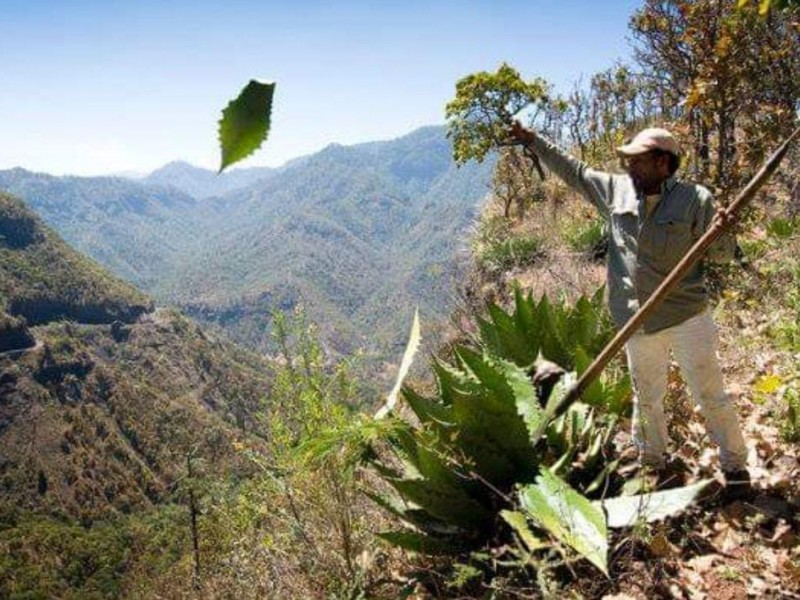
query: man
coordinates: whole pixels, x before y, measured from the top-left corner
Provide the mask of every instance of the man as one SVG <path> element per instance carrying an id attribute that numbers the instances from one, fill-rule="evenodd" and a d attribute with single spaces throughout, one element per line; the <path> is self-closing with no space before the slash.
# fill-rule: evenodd
<path id="1" fill-rule="evenodd" d="M 601 172 L 566 154 L 536 132 L 515 123 L 511 130 L 512 136 L 530 148 L 550 170 L 593 203 L 609 224 L 608 281 L 610 311 L 617 327 L 622 327 L 648 298 L 706 229 L 715 215 L 712 196 L 706 188 L 678 181 L 675 174 L 680 164 L 681 151 L 678 142 L 669 131 L 659 128 L 645 129 L 616 151 L 627 163 L 627 175 Z M 729 495 L 743 497 L 750 492 L 750 478 L 746 466 L 746 450 L 731 397 L 724 389 L 721 369 L 716 353 L 717 333 L 708 309 L 708 301 L 700 263 L 696 264 L 670 293 L 626 344 L 626 354 L 635 389 L 633 436 L 643 464 L 658 473 L 661 483 L 671 473 L 666 458 L 668 436 L 662 400 L 666 394 L 670 350 L 674 356 L 694 398 L 702 409 L 710 436 L 720 449 L 720 459 Z M 730 260 L 736 240 L 728 234 L 720 238 L 708 251 L 706 258 L 715 261 Z"/>

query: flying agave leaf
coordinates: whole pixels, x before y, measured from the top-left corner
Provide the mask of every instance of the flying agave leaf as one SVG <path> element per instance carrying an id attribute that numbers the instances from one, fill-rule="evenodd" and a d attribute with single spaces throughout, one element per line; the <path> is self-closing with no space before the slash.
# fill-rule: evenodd
<path id="1" fill-rule="evenodd" d="M 222 112 L 222 118 L 219 122 L 219 140 L 221 155 L 220 173 L 229 166 L 245 158 L 258 149 L 267 137 L 270 128 L 272 104 L 276 82 L 251 80 L 242 90 L 237 98 L 231 101 Z"/>

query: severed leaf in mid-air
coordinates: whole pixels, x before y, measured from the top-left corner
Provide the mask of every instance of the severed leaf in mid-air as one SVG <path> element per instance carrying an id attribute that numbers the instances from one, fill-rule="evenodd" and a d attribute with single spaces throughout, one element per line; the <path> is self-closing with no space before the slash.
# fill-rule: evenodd
<path id="1" fill-rule="evenodd" d="M 219 123 L 219 139 L 221 154 L 220 173 L 229 166 L 245 158 L 259 148 L 268 135 L 270 127 L 272 104 L 276 82 L 251 80 L 242 90 L 236 99 L 232 100 L 222 112 L 222 117 Z"/>

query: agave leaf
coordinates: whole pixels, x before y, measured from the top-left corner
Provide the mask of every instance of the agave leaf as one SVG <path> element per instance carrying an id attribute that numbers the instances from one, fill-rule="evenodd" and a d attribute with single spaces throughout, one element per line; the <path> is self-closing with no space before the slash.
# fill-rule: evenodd
<path id="1" fill-rule="evenodd" d="M 404 398 L 411 408 L 421 423 L 428 425 L 432 424 L 441 429 L 453 428 L 453 421 L 452 408 L 434 399 L 424 397 L 416 393 L 413 389 L 403 386 L 402 393 Z"/>
<path id="2" fill-rule="evenodd" d="M 437 485 L 430 481 L 422 479 L 389 479 L 387 480 L 407 502 L 411 502 L 427 512 L 432 516 L 446 523 L 457 525 L 469 529 L 481 529 L 491 522 L 491 513 L 477 501 L 469 497 L 464 488 L 457 486 Z"/>
<path id="3" fill-rule="evenodd" d="M 450 465 L 443 459 L 441 455 L 421 444 L 417 449 L 418 463 L 418 469 L 424 478 L 438 486 L 459 488 L 466 487 L 464 479 L 459 475 L 454 466 Z"/>
<path id="4" fill-rule="evenodd" d="M 438 359 L 434 359 L 432 365 L 437 382 L 439 396 L 445 405 L 452 405 L 456 398 L 471 397 L 474 393 L 474 381 L 471 380 L 468 375 L 454 368 Z"/>
<path id="5" fill-rule="evenodd" d="M 520 464 L 519 457 L 514 456 L 499 444 L 497 440 L 489 435 L 482 420 L 481 414 L 472 412 L 470 420 L 464 418 L 459 426 L 459 432 L 454 442 L 478 475 L 496 486 L 503 487 L 516 481 L 518 477 L 523 477 L 525 473 L 534 469 L 536 464 L 532 459 L 526 463 Z"/>
<path id="6" fill-rule="evenodd" d="M 393 468 L 383 464 L 377 461 L 372 461 L 370 464 L 371 468 L 375 469 L 380 476 L 385 479 L 397 479 L 402 478 L 403 474 Z"/>
<path id="7" fill-rule="evenodd" d="M 480 427 L 503 448 L 510 452 L 515 462 L 529 461 L 533 458 L 529 431 L 538 427 L 541 410 L 533 385 L 525 372 L 512 363 L 473 352 L 465 348 L 459 348 L 456 352 L 459 358 L 474 376 L 480 385 L 476 395 L 470 402 L 456 402 L 454 414 L 459 423 L 470 423 L 475 427 Z"/>
<path id="8" fill-rule="evenodd" d="M 517 329 L 522 332 L 528 338 L 530 346 L 533 352 L 534 361 L 539 352 L 541 333 L 536 306 L 531 293 L 524 297 L 521 290 L 518 286 L 515 290 L 515 310 L 514 317 Z"/>
<path id="9" fill-rule="evenodd" d="M 365 490 L 362 492 L 380 507 L 409 524 L 425 532 L 437 535 L 452 536 L 463 535 L 464 530 L 455 526 L 446 524 L 439 520 L 432 517 L 424 510 L 409 508 L 405 506 L 397 499 L 388 498 Z"/>
<path id="10" fill-rule="evenodd" d="M 400 547 L 406 550 L 428 555 L 449 555 L 456 554 L 466 549 L 467 545 L 459 538 L 438 537 L 411 531 L 395 531 L 393 532 L 384 532 L 376 534 L 381 538 L 393 545 Z"/>
<path id="11" fill-rule="evenodd" d="M 586 403 L 593 406 L 604 406 L 606 399 L 605 389 L 601 382 L 600 378 L 596 378 L 584 391 L 581 396 L 581 400 Z M 579 376 L 591 365 L 592 359 L 582 346 L 577 346 L 574 351 L 574 356 L 576 372 Z"/>
<path id="12" fill-rule="evenodd" d="M 530 484 L 521 488 L 519 495 L 522 507 L 533 521 L 555 538 L 573 549 L 600 569 L 604 574 L 608 575 L 607 558 L 608 551 L 607 532 L 605 517 L 601 510 L 563 481 L 547 470 L 543 470 L 534 484 Z"/>
<path id="13" fill-rule="evenodd" d="M 544 410 L 540 418 L 539 425 L 531 433 L 531 443 L 536 444 L 553 420 L 562 400 L 574 385 L 577 379 L 574 372 L 569 372 L 564 374 L 558 382 L 553 387 Z"/>
<path id="14" fill-rule="evenodd" d="M 548 468 L 553 474 L 561 476 L 565 474 L 567 469 L 571 464 L 577 450 L 577 445 L 571 445 L 555 463 Z"/>
<path id="15" fill-rule="evenodd" d="M 532 552 L 539 549 L 549 547 L 549 543 L 537 537 L 533 532 L 528 525 L 527 518 L 523 512 L 503 510 L 500 513 L 502 518 L 508 523 L 517 534 L 525 545 L 528 550 Z"/>
<path id="16" fill-rule="evenodd" d="M 533 363 L 538 353 L 538 340 L 536 334 L 524 327 L 520 327 L 515 315 L 510 315 L 497 305 L 492 304 L 487 308 L 492 321 L 479 320 L 482 343 L 490 352 L 498 357 L 511 361 L 523 368 L 527 367 Z"/>
<path id="17" fill-rule="evenodd" d="M 237 98 L 231 101 L 223 111 L 219 126 L 219 141 L 221 152 L 221 164 L 219 172 L 250 155 L 259 148 L 268 135 L 270 127 L 272 104 L 276 82 L 251 80 L 242 90 Z"/>
<path id="18" fill-rule="evenodd" d="M 388 397 L 385 404 L 375 415 L 375 419 L 382 419 L 392 411 L 395 405 L 403 382 L 409 370 L 420 345 L 420 328 L 418 308 L 414 314 L 410 333 L 406 348 L 403 355 L 395 384 Z"/>
<path id="19" fill-rule="evenodd" d="M 568 336 L 563 336 L 570 341 L 573 349 L 578 346 L 593 350 L 600 339 L 601 343 L 601 349 L 604 336 L 598 336 L 599 317 L 593 306 L 585 296 L 581 296 L 575 304 L 567 318 Z"/>
<path id="20" fill-rule="evenodd" d="M 611 473 L 615 472 L 619 464 L 619 460 L 615 460 L 606 464 L 602 470 L 589 485 L 585 488 L 584 493 L 588 496 L 601 489 L 601 487 L 605 485 L 607 480 Z"/>
<path id="21" fill-rule="evenodd" d="M 704 489 L 710 484 L 712 480 L 704 480 L 689 486 L 633 496 L 622 496 L 595 502 L 594 506 L 606 510 L 608 527 L 615 528 L 631 527 L 640 522 L 651 522 L 661 520 L 681 513 L 693 504 Z"/>

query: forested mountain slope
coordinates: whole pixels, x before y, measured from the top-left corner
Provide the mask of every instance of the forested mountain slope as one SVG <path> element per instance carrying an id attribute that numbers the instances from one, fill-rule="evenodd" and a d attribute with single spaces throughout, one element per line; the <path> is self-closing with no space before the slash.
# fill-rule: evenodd
<path id="1" fill-rule="evenodd" d="M 90 323 L 110 323 L 116 320 L 130 322 L 153 308 L 151 300 L 132 286 L 107 272 L 95 262 L 83 256 L 68 246 L 42 222 L 35 214 L 16 198 L 0 193 L 0 309 L 16 317 L 24 317 L 30 325 L 63 319 L 68 319 Z"/>
<path id="2" fill-rule="evenodd" d="M 197 200 L 177 190 L 148 185 L 116 177 L 56 177 L 17 168 L 0 172 L 0 188 L 22 199 L 68 242 L 80 251 L 90 256 L 117 275 L 146 291 L 158 280 L 169 276 L 170 269 L 185 247 L 185 241 L 198 231 Z"/>
<path id="3" fill-rule="evenodd" d="M 140 181 L 148 184 L 173 188 L 199 199 L 215 196 L 219 196 L 253 184 L 259 180 L 268 178 L 275 173 L 276 169 L 263 168 L 238 169 L 219 174 L 213 171 L 197 167 L 182 161 L 174 161 L 154 171 Z"/>
<path id="4" fill-rule="evenodd" d="M 234 469 L 240 462 L 231 444 L 253 428 L 253 410 L 266 389 L 262 361 L 232 346 L 213 341 L 184 317 L 168 311 L 153 312 L 150 299 L 68 247 L 18 200 L 2 194 L 0 204 L 0 322 L 15 326 L 0 329 L 0 340 L 10 341 L 0 351 L 0 495 L 3 505 L 90 520 L 170 500 L 177 480 L 185 474 L 187 454 L 210 462 L 212 469 Z M 12 343 L 22 336 L 26 338 L 18 347 Z"/>
<path id="5" fill-rule="evenodd" d="M 364 343 L 374 346 L 398 341 L 416 304 L 432 316 L 444 316 L 456 249 L 487 191 L 491 164 L 473 165 L 457 168 L 450 157 L 450 149 L 442 128 L 424 128 L 397 140 L 346 147 L 333 145 L 247 190 L 226 196 L 219 230 L 199 247 L 191 260 L 183 264 L 178 275 L 158 287 L 158 296 L 178 302 L 194 315 L 248 332 L 251 342 L 261 345 L 265 331 L 258 321 L 274 306 L 290 306 L 304 298 L 314 318 L 339 332 L 330 340 L 342 351 Z"/>

